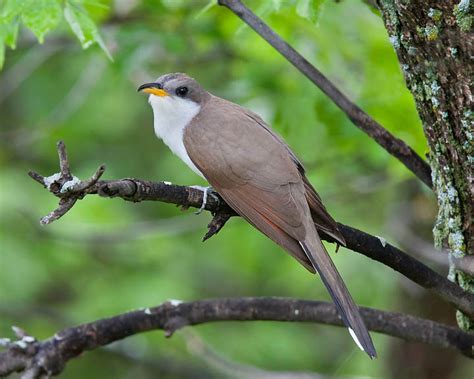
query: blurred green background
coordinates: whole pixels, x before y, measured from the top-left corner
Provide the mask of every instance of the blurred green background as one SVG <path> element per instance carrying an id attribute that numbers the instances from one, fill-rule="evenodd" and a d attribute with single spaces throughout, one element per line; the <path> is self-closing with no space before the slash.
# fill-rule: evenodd
<path id="1" fill-rule="evenodd" d="M 137 86 L 168 72 L 187 72 L 213 93 L 248 107 L 263 116 L 288 142 L 307 167 L 308 175 L 335 219 L 381 237 L 409 251 L 427 250 L 421 259 L 446 273 L 445 265 L 437 263 L 430 246 L 436 199 L 409 172 L 358 129 L 311 83 L 227 9 L 216 6 L 206 8 L 207 0 L 84 1 L 113 57 L 113 63 L 96 44 L 83 51 L 65 24 L 48 34 L 40 46 L 29 30 L 21 29 L 16 50 L 8 50 L 0 81 L 0 208 L 0 337 L 11 337 L 10 325 L 17 325 L 39 338 L 46 338 L 62 328 L 173 299 L 188 300 L 218 297 L 275 296 L 330 300 L 321 282 L 241 219 L 232 219 L 220 234 L 205 243 L 200 242 L 211 215 L 197 215 L 163 203 L 133 203 L 90 196 L 80 202 L 64 218 L 44 228 L 37 221 L 56 206 L 56 199 L 26 175 L 31 168 L 47 176 L 58 171 L 55 144 L 60 138 L 67 144 L 74 175 L 88 178 L 100 163 L 108 164 L 104 179 L 131 177 L 189 185 L 205 184 L 154 136 L 151 111 L 145 96 L 136 93 Z M 222 368 L 222 359 L 267 370 L 316 372 L 331 377 L 416 378 L 461 378 L 468 373 L 468 361 L 450 352 L 373 334 L 380 358 L 373 362 L 357 349 L 344 328 L 320 325 L 265 322 L 207 324 L 193 329 L 197 336 L 178 334 L 166 340 L 161 332 L 142 334 L 71 361 L 61 378 L 254 378 L 256 373 Z M 380 16 L 360 0 L 325 1 L 315 16 L 305 12 L 305 1 L 246 1 L 248 5 L 288 41 L 314 63 L 358 105 L 424 156 L 426 144 L 412 97 L 405 87 L 403 77 Z M 334 260 L 359 305 L 415 314 L 454 325 L 453 310 L 389 268 L 342 248 Z M 207 350 L 192 348 L 193 338 L 199 338 L 222 358 L 214 358 Z"/>

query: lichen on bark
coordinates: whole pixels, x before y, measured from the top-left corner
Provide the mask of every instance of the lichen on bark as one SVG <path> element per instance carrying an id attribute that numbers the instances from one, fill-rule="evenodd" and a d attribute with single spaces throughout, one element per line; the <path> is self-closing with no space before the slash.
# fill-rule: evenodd
<path id="1" fill-rule="evenodd" d="M 465 32 L 469 32 L 471 30 L 473 17 L 473 3 L 469 0 L 462 0 L 454 6 L 454 14 L 456 18 L 457 25 Z"/>
<path id="2" fill-rule="evenodd" d="M 474 190 L 472 166 L 473 160 L 473 142 L 472 127 L 474 119 L 471 109 L 473 104 L 471 91 L 474 74 L 470 58 L 473 53 L 473 35 L 470 31 L 472 24 L 472 3 L 468 0 L 463 0 L 458 3 L 449 0 L 435 1 L 380 0 L 379 5 L 390 40 L 397 54 L 408 87 L 413 94 L 429 147 L 428 157 L 432 170 L 433 188 L 437 196 L 439 210 L 433 229 L 436 248 L 445 248 L 449 251 L 451 258 L 459 258 L 473 253 L 473 234 L 472 215 L 474 210 L 473 199 Z M 474 292 L 474 277 L 457 270 L 452 263 L 448 277 L 470 292 Z M 474 330 L 474 321 L 459 312 L 457 318 L 460 328 Z"/>

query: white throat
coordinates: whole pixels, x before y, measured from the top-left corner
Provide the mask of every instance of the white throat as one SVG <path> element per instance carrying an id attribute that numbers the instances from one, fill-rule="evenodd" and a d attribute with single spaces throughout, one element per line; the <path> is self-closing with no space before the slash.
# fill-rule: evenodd
<path id="1" fill-rule="evenodd" d="M 155 133 L 170 149 L 177 156 L 190 168 L 197 174 L 204 178 L 204 176 L 191 160 L 187 152 L 183 141 L 185 128 L 199 112 L 201 107 L 196 103 L 190 100 L 169 96 L 160 97 L 154 95 L 150 95 L 149 102 L 152 107 L 154 116 L 154 127 Z"/>

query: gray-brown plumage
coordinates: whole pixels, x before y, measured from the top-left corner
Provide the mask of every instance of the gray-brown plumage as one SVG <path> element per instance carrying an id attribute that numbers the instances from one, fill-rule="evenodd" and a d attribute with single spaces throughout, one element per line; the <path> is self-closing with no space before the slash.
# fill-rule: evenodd
<path id="1" fill-rule="evenodd" d="M 320 239 L 318 230 L 324 231 L 344 246 L 345 241 L 332 217 L 328 213 L 319 196 L 306 177 L 303 166 L 289 147 L 258 115 L 235 104 L 210 94 L 191 78 L 183 74 L 173 74 L 160 77 L 157 82 L 171 97 L 178 88 L 186 87 L 189 100 L 199 104 L 200 109 L 184 129 L 183 139 L 185 148 L 190 159 L 211 185 L 234 210 L 255 227 L 287 251 L 311 272 L 318 272 L 335 303 L 344 322 L 359 346 L 373 358 L 376 354 L 371 338 L 356 306 Z"/>

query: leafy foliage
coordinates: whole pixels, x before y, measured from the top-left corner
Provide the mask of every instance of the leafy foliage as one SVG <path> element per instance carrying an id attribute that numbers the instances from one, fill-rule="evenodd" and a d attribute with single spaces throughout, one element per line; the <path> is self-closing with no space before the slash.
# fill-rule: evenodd
<path id="1" fill-rule="evenodd" d="M 5 45 L 13 49 L 15 48 L 20 25 L 23 25 L 31 31 L 37 38 L 40 43 L 44 42 L 45 35 L 60 26 L 65 20 L 79 40 L 84 50 L 94 43 L 98 44 L 110 58 L 111 56 L 100 35 L 96 25 L 84 6 L 85 0 L 3 0 L 0 4 L 0 69 L 4 64 Z"/>

